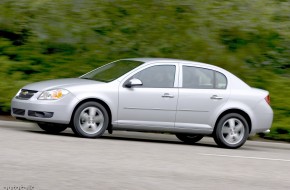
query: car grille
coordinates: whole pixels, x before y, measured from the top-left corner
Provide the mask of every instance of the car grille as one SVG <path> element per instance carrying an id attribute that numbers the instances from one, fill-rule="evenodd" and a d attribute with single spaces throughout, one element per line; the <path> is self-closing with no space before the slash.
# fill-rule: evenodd
<path id="1" fill-rule="evenodd" d="M 24 109 L 12 108 L 13 114 L 18 115 L 22 115 L 22 117 L 25 113 L 25 110 Z"/>
<path id="2" fill-rule="evenodd" d="M 27 100 L 31 98 L 34 94 L 38 92 L 38 91 L 23 89 L 22 89 L 18 96 L 15 98 Z"/>

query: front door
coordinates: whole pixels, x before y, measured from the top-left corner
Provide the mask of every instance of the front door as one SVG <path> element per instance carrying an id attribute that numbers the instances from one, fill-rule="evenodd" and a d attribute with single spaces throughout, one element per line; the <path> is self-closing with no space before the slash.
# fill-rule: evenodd
<path id="1" fill-rule="evenodd" d="M 146 129 L 157 130 L 160 128 L 173 128 L 175 119 L 178 96 L 178 89 L 174 87 L 177 85 L 176 80 L 177 66 L 174 64 L 168 64 L 164 63 L 147 67 L 129 77 L 125 82 L 120 84 L 119 91 L 118 124 L 118 127 L 132 128 L 141 130 Z M 126 87 L 125 84 L 131 79 L 139 79 L 143 84 L 139 86 Z"/>

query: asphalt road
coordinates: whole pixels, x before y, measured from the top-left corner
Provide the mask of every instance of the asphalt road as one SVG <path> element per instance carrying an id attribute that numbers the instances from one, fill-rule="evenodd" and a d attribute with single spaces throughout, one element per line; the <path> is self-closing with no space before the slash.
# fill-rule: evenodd
<path id="1" fill-rule="evenodd" d="M 206 138 L 195 145 L 186 145 L 181 143 L 172 135 L 153 134 L 149 133 L 117 132 L 112 135 L 107 134 L 99 139 L 86 139 L 74 137 L 70 129 L 58 135 L 50 135 L 43 132 L 31 124 L 0 121 L 0 189 L 45 189 L 49 190 L 60 189 L 64 190 L 79 189 L 95 189 L 99 190 L 110 189 L 115 190 L 126 189 L 139 190 L 143 189 L 150 190 L 215 189 L 213 190 L 242 189 L 252 190 L 259 189 L 285 189 L 290 190 L 290 144 L 283 143 L 261 142 L 248 141 L 243 147 L 237 150 L 219 149 L 211 138 Z"/>

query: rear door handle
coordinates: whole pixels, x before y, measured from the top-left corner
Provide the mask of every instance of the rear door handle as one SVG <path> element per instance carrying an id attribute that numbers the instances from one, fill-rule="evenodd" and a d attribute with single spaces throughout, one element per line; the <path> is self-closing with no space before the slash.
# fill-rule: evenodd
<path id="1" fill-rule="evenodd" d="M 172 95 L 168 93 L 164 93 L 162 96 L 162 98 L 174 98 L 174 95 Z"/>
<path id="2" fill-rule="evenodd" d="M 212 98 L 210 99 L 219 100 L 223 99 L 223 97 L 215 95 L 214 95 L 210 97 Z"/>

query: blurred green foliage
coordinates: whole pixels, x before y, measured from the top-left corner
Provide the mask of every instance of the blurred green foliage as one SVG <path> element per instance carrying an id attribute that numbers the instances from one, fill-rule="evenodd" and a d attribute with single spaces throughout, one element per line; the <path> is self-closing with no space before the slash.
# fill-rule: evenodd
<path id="1" fill-rule="evenodd" d="M 213 64 L 224 68 L 232 72 L 252 86 L 269 90 L 275 115 L 272 132 L 265 137 L 269 138 L 289 140 L 290 136 L 290 45 L 290 2 L 283 0 L 231 0 L 227 1 L 159 0 L 138 1 L 126 0 L 0 0 L 0 109 L 2 113 L 9 111 L 11 99 L 23 85 L 36 81 L 66 77 L 76 77 L 92 69 L 111 61 L 122 58 L 135 57 L 165 57 L 192 60 Z"/>

